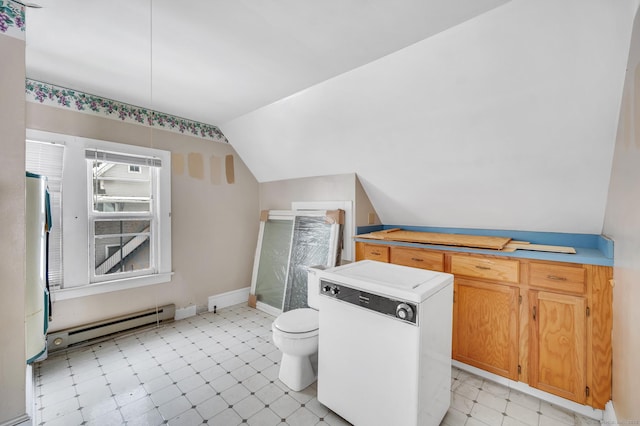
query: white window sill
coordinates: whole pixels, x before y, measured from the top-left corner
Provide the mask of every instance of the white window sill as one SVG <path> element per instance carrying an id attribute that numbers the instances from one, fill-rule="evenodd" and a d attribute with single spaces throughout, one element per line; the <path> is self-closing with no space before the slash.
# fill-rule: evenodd
<path id="1" fill-rule="evenodd" d="M 82 286 L 53 290 L 51 297 L 53 302 L 58 301 L 71 299 L 89 296 L 111 292 L 170 282 L 173 272 L 142 276 L 101 282 Z"/>

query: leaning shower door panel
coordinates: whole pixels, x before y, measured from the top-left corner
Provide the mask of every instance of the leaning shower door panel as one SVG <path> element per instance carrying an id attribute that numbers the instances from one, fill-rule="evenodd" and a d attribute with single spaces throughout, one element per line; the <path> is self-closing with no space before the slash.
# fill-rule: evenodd
<path id="1" fill-rule="evenodd" d="M 341 232 L 341 225 L 329 222 L 325 216 L 296 216 L 290 258 L 282 310 L 286 311 L 294 309 L 307 307 L 307 289 L 308 267 L 321 265 L 328 267 L 335 266 L 339 261 L 338 257 Z"/>
<path id="2" fill-rule="evenodd" d="M 282 308 L 285 285 L 286 284 L 293 232 L 293 218 L 283 218 L 279 219 L 268 219 L 261 224 L 261 242 L 258 255 L 257 270 L 254 266 L 255 282 L 254 292 L 258 301 L 279 310 Z"/>
<path id="3" fill-rule="evenodd" d="M 339 263 L 342 238 L 342 228 L 344 224 L 344 210 L 316 210 L 290 211 L 272 210 L 262 212 L 258 240 L 252 273 L 251 294 L 256 295 L 256 308 L 274 315 L 294 308 L 306 306 L 307 267 L 320 265 L 331 267 Z"/>

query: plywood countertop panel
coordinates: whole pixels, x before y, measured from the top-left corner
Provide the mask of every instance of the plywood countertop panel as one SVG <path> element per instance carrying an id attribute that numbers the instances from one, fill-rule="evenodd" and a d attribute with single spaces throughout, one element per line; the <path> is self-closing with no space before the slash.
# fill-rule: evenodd
<path id="1" fill-rule="evenodd" d="M 511 238 L 505 237 L 484 236 L 423 232 L 402 230 L 400 229 L 391 229 L 357 236 L 360 238 L 365 238 L 378 240 L 397 241 L 442 245 L 467 247 L 491 249 L 500 250 L 508 244 Z"/>

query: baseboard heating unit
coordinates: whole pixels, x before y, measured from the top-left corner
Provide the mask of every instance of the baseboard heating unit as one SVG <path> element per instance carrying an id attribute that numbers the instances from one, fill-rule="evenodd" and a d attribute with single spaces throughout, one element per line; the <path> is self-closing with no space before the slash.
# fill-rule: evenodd
<path id="1" fill-rule="evenodd" d="M 109 339 L 121 334 L 136 331 L 148 327 L 173 321 L 175 316 L 175 304 L 170 304 L 108 319 L 87 324 L 80 326 L 54 332 L 47 335 L 47 340 L 48 352 L 52 353 L 60 350 L 92 344 L 100 341 Z"/>

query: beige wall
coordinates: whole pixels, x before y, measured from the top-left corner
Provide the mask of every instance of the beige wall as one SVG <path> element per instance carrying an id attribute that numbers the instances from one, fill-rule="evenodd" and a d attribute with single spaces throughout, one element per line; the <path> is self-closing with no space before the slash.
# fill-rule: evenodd
<path id="1" fill-rule="evenodd" d="M 260 210 L 290 210 L 292 201 L 351 201 L 353 205 L 353 224 L 352 234 L 355 235 L 356 227 L 367 225 L 369 212 L 373 214 L 375 224 L 379 224 L 378 216 L 361 184 L 355 173 L 344 174 L 266 182 L 260 184 Z M 343 252 L 343 259 L 355 260 L 355 246 L 353 241 L 344 241 L 345 247 L 351 243 L 351 258 Z"/>
<path id="2" fill-rule="evenodd" d="M 360 182 L 359 178 L 353 173 L 346 174 L 295 179 L 289 179 L 270 182 L 264 182 L 260 184 L 260 210 L 290 210 L 292 201 L 352 201 L 354 205 L 355 226 L 363 226 L 368 224 L 369 213 L 373 213 L 376 225 L 380 223 L 378 216 Z"/>
<path id="3" fill-rule="evenodd" d="M 0 145 L 0 222 L 3 226 L 0 241 L 0 325 L 0 333 L 2 340 L 0 347 L 0 424 L 19 417 L 25 414 L 25 359 L 24 291 L 25 287 L 25 144 L 24 107 L 25 101 L 24 88 L 25 70 L 24 41 L 0 34 L 0 52 L 2 52 L 2 62 L 0 74 Z"/>
<path id="4" fill-rule="evenodd" d="M 368 214 L 373 213 L 376 225 L 380 223 L 375 211 L 357 176 L 353 173 L 345 174 L 313 177 L 266 182 L 260 184 L 260 210 L 290 210 L 292 201 L 352 201 L 354 205 L 354 226 L 363 226 L 368 224 Z"/>
<path id="5" fill-rule="evenodd" d="M 258 183 L 230 145 L 141 126 L 53 107 L 27 102 L 27 128 L 149 147 L 171 151 L 174 163 L 172 178 L 172 261 L 174 275 L 170 283 L 56 302 L 53 307 L 54 316 L 50 329 L 57 330 L 84 323 L 168 303 L 175 303 L 177 309 L 195 305 L 202 311 L 207 304 L 207 297 L 225 292 L 250 286 L 252 267 L 259 226 Z M 210 167 L 211 163 L 224 165 L 226 155 L 234 156 L 234 184 L 228 184 L 223 168 Z M 179 158 L 185 166 L 180 170 Z M 189 158 L 194 160 L 189 168 Z M 212 179 L 211 170 L 216 172 Z"/>
<path id="6" fill-rule="evenodd" d="M 613 402 L 617 417 L 620 422 L 635 420 L 640 421 L 640 399 L 638 395 L 637 382 L 640 375 L 640 310 L 636 307 L 640 299 L 640 21 L 636 15 L 631 43 L 613 163 L 604 228 L 604 232 L 615 240 L 614 277 L 615 281 L 613 315 Z"/>
<path id="7" fill-rule="evenodd" d="M 342 174 L 338 175 L 324 176 L 266 182 L 260 184 L 260 210 L 287 210 L 291 208 L 291 202 L 296 201 L 342 201 L 351 200 L 355 202 L 355 174 Z"/>

